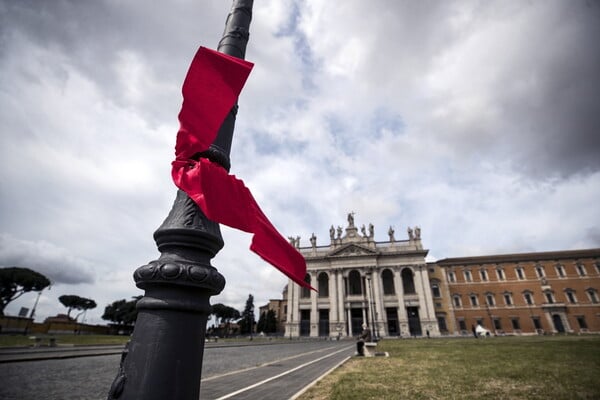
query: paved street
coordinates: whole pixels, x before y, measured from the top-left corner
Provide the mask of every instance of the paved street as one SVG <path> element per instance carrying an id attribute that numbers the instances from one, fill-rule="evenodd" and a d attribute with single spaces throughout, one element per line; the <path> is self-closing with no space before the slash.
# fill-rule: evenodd
<path id="1" fill-rule="evenodd" d="M 295 342 L 253 343 L 245 343 L 241 346 L 236 345 L 208 344 L 205 350 L 201 391 L 201 399 L 288 399 L 318 377 L 354 353 L 354 343 L 349 341 L 334 342 L 328 341 Z M 5 400 L 52 399 L 105 399 L 109 387 L 116 374 L 120 358 L 119 354 L 81 357 L 82 353 L 73 353 L 84 349 L 57 349 L 55 356 L 65 355 L 73 358 L 53 359 L 19 362 L 4 362 L 0 364 L 0 398 Z M 104 347 L 97 351 L 113 352 L 119 349 Z M 0 360 L 6 356 L 6 351 L 0 351 Z"/>
<path id="2" fill-rule="evenodd" d="M 268 362 L 259 366 L 241 370 L 223 375 L 204 378 L 201 385 L 201 398 L 214 400 L 235 399 L 239 400 L 246 399 L 288 399 L 319 377 L 346 359 L 354 353 L 353 343 L 347 342 L 320 342 L 321 346 L 309 346 L 313 349 L 305 349 L 294 355 Z"/>

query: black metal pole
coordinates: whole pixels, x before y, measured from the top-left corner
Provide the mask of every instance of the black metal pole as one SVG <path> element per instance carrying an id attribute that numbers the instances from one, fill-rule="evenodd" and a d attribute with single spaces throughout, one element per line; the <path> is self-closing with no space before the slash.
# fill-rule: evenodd
<path id="1" fill-rule="evenodd" d="M 209 262 L 224 245 L 218 224 L 208 219 L 191 199 L 179 189 L 170 213 L 153 235 L 161 255 L 158 259 L 137 269 L 134 274 L 135 284 L 146 292 L 137 304 L 138 316 L 132 337 L 122 355 L 118 373 L 109 391 L 108 399 L 118 399 L 163 400 L 168 399 L 197 400 L 199 396 L 206 323 L 211 310 L 209 298 L 221 292 L 225 285 L 225 279 Z M 252 12 L 253 0 L 234 0 L 218 50 L 224 53 L 240 58 L 244 58 Z M 238 105 L 232 109 L 219 131 L 217 138 L 209 150 L 197 157 L 206 157 L 229 169 L 229 156 Z"/>

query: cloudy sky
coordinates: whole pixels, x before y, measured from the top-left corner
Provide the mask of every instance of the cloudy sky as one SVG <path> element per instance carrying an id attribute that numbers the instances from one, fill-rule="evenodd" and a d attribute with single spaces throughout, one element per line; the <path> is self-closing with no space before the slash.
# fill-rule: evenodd
<path id="1" fill-rule="evenodd" d="M 385 241 L 390 224 L 399 239 L 406 239 L 406 227 L 420 225 L 429 260 L 463 256 L 600 247 L 600 4 L 596 1 L 537 1 L 257 0 L 246 58 L 256 64 L 239 101 L 240 107 L 232 151 L 232 172 L 245 181 L 265 212 L 284 236 L 300 236 L 304 246 L 314 231 L 320 246 L 329 243 L 328 227 L 346 224 L 346 213 L 354 211 L 357 225 L 374 223 L 376 240 Z M 56 298 L 65 293 L 96 299 L 98 308 L 87 314 L 87 322 L 100 323 L 104 307 L 112 301 L 141 294 L 132 280 L 133 271 L 159 255 L 151 236 L 170 210 L 176 191 L 170 177 L 183 78 L 198 46 L 217 47 L 231 3 L 225 0 L 180 0 L 149 4 L 144 1 L 2 0 L 0 8 L 0 266 L 23 266 L 45 273 L 54 284 L 40 296 L 36 320 L 65 311 Z M 223 293 L 212 300 L 242 309 L 248 294 L 254 294 L 257 307 L 280 295 L 287 278 L 249 251 L 250 235 L 223 227 L 226 246 L 212 262 L 228 280 Z M 22 306 L 32 308 L 36 295 L 31 293 L 10 304 L 5 312 L 15 315 Z"/>

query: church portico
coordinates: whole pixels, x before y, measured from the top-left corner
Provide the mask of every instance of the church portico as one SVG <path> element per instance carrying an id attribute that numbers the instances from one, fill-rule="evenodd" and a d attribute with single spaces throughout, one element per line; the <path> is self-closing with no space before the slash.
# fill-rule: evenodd
<path id="1" fill-rule="evenodd" d="M 420 335 L 427 331 L 432 335 L 438 335 L 437 322 L 433 328 L 431 323 L 436 321 L 425 260 L 427 252 L 422 246 L 419 227 L 407 228 L 408 240 L 396 240 L 392 226 L 388 231 L 389 241 L 377 242 L 374 238 L 374 226 L 370 224 L 359 229 L 354 223 L 354 213 L 348 215 L 348 224 L 346 228 L 330 226 L 330 241 L 328 245 L 318 246 L 314 233 L 310 239 L 311 247 L 300 247 L 299 240 L 290 238 L 292 242 L 306 259 L 307 265 L 306 281 L 319 290 L 310 292 L 290 281 L 288 287 L 296 287 L 288 292 L 289 302 L 286 330 L 286 336 L 338 337 L 355 336 L 360 333 L 363 324 L 368 324 L 377 337 Z"/>

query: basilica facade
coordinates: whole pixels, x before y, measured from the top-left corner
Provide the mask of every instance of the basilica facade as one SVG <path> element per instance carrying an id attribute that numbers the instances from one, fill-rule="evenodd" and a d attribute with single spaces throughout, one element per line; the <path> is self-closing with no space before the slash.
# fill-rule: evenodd
<path id="1" fill-rule="evenodd" d="M 305 258 L 307 266 L 306 282 L 318 291 L 309 290 L 289 281 L 283 293 L 281 323 L 287 337 L 335 337 L 358 336 L 364 323 L 371 328 L 376 337 L 396 337 L 458 335 L 470 335 L 478 324 L 496 334 L 600 333 L 600 249 L 493 255 L 444 259 L 434 262 L 425 262 L 428 250 L 423 248 L 419 227 L 408 228 L 404 239 L 398 240 L 390 226 L 387 241 L 375 242 L 373 225 L 356 227 L 353 214 L 349 214 L 346 228 L 331 226 L 329 244 L 319 246 L 313 233 L 308 247 L 301 247 L 299 238 L 288 238 Z"/>
<path id="2" fill-rule="evenodd" d="M 438 323 L 433 301 L 427 264 L 425 260 L 428 251 L 422 247 L 419 227 L 409 228 L 407 240 L 396 240 L 394 230 L 388 230 L 389 241 L 375 242 L 373 225 L 359 227 L 355 226 L 353 214 L 348 214 L 348 227 L 330 227 L 330 244 L 319 247 L 313 234 L 310 247 L 299 247 L 299 239 L 289 238 L 306 259 L 307 273 L 305 281 L 318 290 L 311 291 L 290 281 L 286 289 L 287 309 L 285 335 L 291 337 L 305 336 L 316 337 L 320 336 L 335 337 L 355 336 L 361 332 L 363 323 L 369 325 L 377 337 L 439 335 Z"/>

